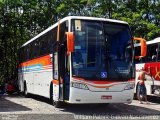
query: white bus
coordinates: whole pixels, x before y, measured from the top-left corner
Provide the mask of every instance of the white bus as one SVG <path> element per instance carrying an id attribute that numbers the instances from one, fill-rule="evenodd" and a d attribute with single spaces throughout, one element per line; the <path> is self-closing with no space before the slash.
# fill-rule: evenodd
<path id="1" fill-rule="evenodd" d="M 62 19 L 58 22 L 33 38 L 20 47 L 19 54 L 20 61 L 19 66 L 19 87 L 20 91 L 24 92 L 26 96 L 30 93 L 33 94 L 43 96 L 51 99 L 56 107 L 60 107 L 63 102 L 74 104 L 95 103 L 131 103 L 133 98 L 135 72 L 134 59 L 134 53 L 133 38 L 129 26 L 126 22 L 115 20 L 101 18 L 89 17 L 74 16 L 70 16 Z M 141 50 L 145 50 L 145 46 L 142 44 Z M 139 39 L 141 43 L 145 43 L 145 40 Z M 142 55 L 144 55 L 144 51 L 142 51 Z"/>
<path id="2" fill-rule="evenodd" d="M 160 97 L 160 37 L 159 37 L 155 39 L 147 42 L 147 55 L 144 57 L 140 59 L 137 59 L 136 62 L 136 86 L 134 92 L 137 93 L 138 82 L 139 82 L 138 78 L 139 74 L 141 71 L 145 71 L 146 73 L 146 79 L 145 83 L 147 91 L 147 95 Z M 135 50 L 137 53 L 135 54 L 139 54 L 138 53 L 140 49 L 139 48 L 139 44 L 136 44 L 135 46 Z"/>

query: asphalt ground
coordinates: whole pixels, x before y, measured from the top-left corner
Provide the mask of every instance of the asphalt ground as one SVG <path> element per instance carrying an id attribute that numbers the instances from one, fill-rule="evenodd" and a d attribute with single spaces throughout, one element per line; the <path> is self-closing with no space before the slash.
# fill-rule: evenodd
<path id="1" fill-rule="evenodd" d="M 0 99 L 0 120 L 70 120 L 87 119 L 91 120 L 92 119 L 122 119 L 142 119 L 146 120 L 146 119 L 150 120 L 154 119 L 155 120 L 160 120 L 160 99 L 155 97 L 148 97 L 149 103 L 150 104 L 143 103 L 145 104 L 140 104 L 138 100 L 132 100 L 134 101 L 130 104 L 89 104 L 77 105 L 69 104 L 64 106 L 64 108 L 56 108 L 52 105 L 50 103 L 49 99 L 37 96 L 30 96 L 33 98 L 25 98 L 24 96 L 20 95 L 10 95 L 2 96 L 1 94 Z"/>

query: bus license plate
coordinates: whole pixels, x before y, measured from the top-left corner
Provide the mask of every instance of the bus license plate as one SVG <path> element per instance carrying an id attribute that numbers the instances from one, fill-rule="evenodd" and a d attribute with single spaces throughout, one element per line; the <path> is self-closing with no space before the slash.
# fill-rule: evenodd
<path id="1" fill-rule="evenodd" d="M 112 96 L 108 96 L 105 95 L 101 96 L 101 99 L 112 99 Z"/>

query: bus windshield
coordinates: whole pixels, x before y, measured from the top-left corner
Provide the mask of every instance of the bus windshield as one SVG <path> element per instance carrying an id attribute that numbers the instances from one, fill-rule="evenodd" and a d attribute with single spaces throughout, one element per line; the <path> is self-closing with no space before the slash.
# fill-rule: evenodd
<path id="1" fill-rule="evenodd" d="M 102 80 L 106 79 L 113 80 L 126 80 L 134 77 L 133 56 L 133 49 L 131 36 L 129 28 L 127 24 L 114 23 L 110 22 L 100 21 L 75 20 L 72 23 L 72 27 L 75 34 L 75 49 L 73 53 L 72 54 L 72 67 L 73 73 L 72 71 L 73 76 L 78 77 L 80 77 L 90 79 Z"/>

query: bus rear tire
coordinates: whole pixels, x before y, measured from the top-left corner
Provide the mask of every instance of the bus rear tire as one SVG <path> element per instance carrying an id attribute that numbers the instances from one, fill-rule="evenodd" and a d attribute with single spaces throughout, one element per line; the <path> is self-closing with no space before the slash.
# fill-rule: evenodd
<path id="1" fill-rule="evenodd" d="M 50 102 L 53 106 L 54 105 L 53 94 L 53 84 L 51 82 L 50 87 Z"/>
<path id="2" fill-rule="evenodd" d="M 29 97 L 27 89 L 26 81 L 24 84 L 24 95 L 27 99 Z"/>

